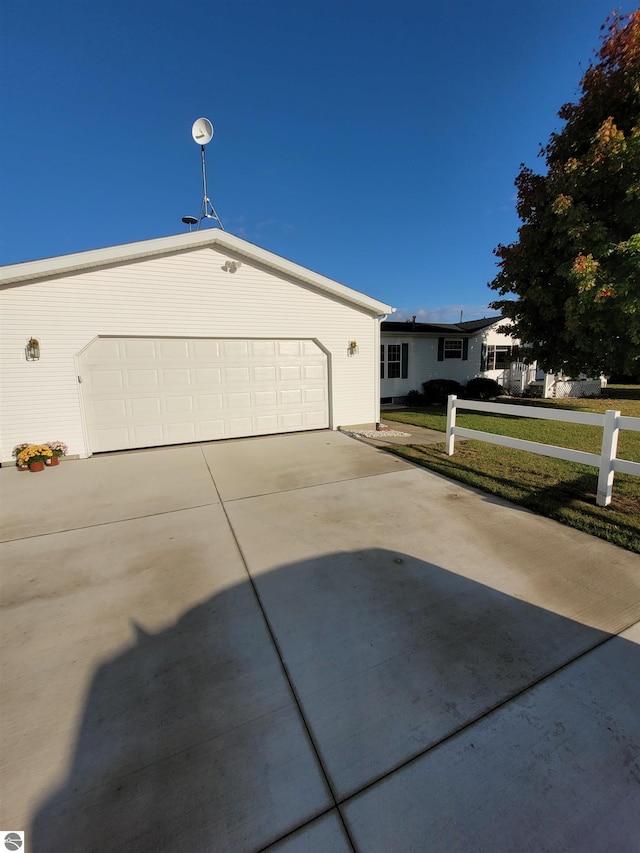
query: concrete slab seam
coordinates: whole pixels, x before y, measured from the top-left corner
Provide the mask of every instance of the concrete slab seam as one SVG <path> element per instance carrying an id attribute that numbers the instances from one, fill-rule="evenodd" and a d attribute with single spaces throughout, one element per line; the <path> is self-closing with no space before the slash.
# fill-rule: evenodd
<path id="1" fill-rule="evenodd" d="M 385 477 L 395 475 L 400 471 L 384 471 L 336 480 L 332 480 L 325 482 L 306 485 L 302 485 L 290 488 L 279 489 L 275 491 L 265 492 L 225 499 L 225 503 L 231 503 L 253 499 L 308 490 L 330 485 L 352 482 L 359 480 L 377 477 Z M 415 467 L 420 468 L 417 464 Z M 426 469 L 422 468 L 423 472 Z"/>
<path id="2" fill-rule="evenodd" d="M 302 707 L 289 672 L 285 664 L 282 653 L 251 574 L 244 554 L 235 530 L 227 512 L 225 503 L 222 499 L 206 456 L 204 460 L 219 498 L 221 506 L 247 575 L 247 580 L 251 587 L 282 670 L 317 762 L 333 803 L 331 807 L 314 815 L 281 838 L 270 843 L 269 847 L 295 832 L 336 808 L 346 837 L 352 849 L 356 850 L 354 843 L 341 811 L 338 807 L 337 798 Z"/>
<path id="3" fill-rule="evenodd" d="M 140 515 L 134 515 L 122 518 L 75 527 L 64 528 L 59 530 L 45 531 L 41 533 L 30 533 L 26 535 L 4 540 L 0 540 L 0 545 L 9 543 L 22 541 L 28 539 L 35 539 L 78 531 L 109 526 L 134 521 L 185 512 L 210 506 L 218 506 L 217 502 L 207 502 L 205 503 L 163 511 L 158 511 Z"/>
<path id="4" fill-rule="evenodd" d="M 592 653 L 618 637 L 625 631 L 637 624 L 638 620 L 634 620 L 619 631 L 600 641 L 590 648 L 578 654 L 522 689 L 500 701 L 500 702 L 454 730 L 438 741 L 420 752 L 399 763 L 336 803 L 339 812 L 341 813 L 341 807 L 399 771 L 416 762 L 430 752 L 441 747 L 453 738 L 485 719 L 537 687 L 541 684 L 575 663 L 582 658 Z"/>
<path id="5" fill-rule="evenodd" d="M 339 806 L 332 806 L 323 810 L 308 820 L 284 834 L 276 840 L 270 843 L 266 846 L 258 849 L 255 853 L 266 853 L 292 836 L 309 826 L 316 821 L 331 814 L 335 810 L 338 812 L 343 828 L 347 831 Z M 347 832 L 347 837 L 353 853 L 358 853 L 357 847 L 356 849 L 351 838 Z"/>

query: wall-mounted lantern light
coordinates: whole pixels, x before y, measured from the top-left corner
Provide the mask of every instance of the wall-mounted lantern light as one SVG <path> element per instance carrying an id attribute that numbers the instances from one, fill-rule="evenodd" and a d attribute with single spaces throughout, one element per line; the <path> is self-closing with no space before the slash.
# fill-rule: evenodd
<path id="1" fill-rule="evenodd" d="M 352 339 L 349 343 L 348 348 L 348 352 L 350 356 L 351 356 L 355 355 L 358 351 L 358 345 L 356 341 Z"/>
<path id="2" fill-rule="evenodd" d="M 35 361 L 40 359 L 40 345 L 38 340 L 32 337 L 28 341 L 25 350 L 26 361 Z"/>

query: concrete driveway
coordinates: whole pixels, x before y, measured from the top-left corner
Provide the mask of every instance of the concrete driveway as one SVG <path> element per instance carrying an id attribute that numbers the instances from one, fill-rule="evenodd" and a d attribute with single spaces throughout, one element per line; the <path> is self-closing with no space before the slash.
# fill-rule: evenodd
<path id="1" fill-rule="evenodd" d="M 422 470 L 340 433 L 323 431 L 109 455 L 64 464 L 39 474 L 2 468 L 2 624 L 2 801 L 0 827 L 27 832 L 27 850 L 44 851 L 292 851 L 408 851 L 639 850 L 640 838 L 640 557 Z"/>

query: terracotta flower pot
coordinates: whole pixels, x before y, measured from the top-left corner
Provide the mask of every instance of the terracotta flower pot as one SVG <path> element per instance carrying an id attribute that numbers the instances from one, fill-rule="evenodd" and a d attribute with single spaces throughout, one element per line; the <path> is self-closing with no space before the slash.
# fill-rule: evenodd
<path id="1" fill-rule="evenodd" d="M 46 464 L 49 466 L 54 466 L 59 464 L 59 457 L 54 455 L 46 460 Z"/>
<path id="2" fill-rule="evenodd" d="M 30 462 L 29 467 L 30 471 L 34 472 L 43 471 L 44 469 L 44 463 L 40 461 Z"/>

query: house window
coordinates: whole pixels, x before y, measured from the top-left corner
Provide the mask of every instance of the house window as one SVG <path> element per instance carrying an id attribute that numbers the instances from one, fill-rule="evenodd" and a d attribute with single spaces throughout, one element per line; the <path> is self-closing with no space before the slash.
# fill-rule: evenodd
<path id="1" fill-rule="evenodd" d="M 400 378 L 400 358 L 401 350 L 400 345 L 387 345 L 387 378 Z"/>
<path id="2" fill-rule="evenodd" d="M 511 364 L 519 359 L 519 347 L 506 345 L 488 345 L 486 355 L 486 370 L 501 369 L 509 368 Z"/>
<path id="3" fill-rule="evenodd" d="M 455 359 L 468 360 L 469 342 L 469 338 L 448 338 L 440 337 L 438 340 L 438 353 L 437 357 L 438 361 L 442 361 L 446 359 Z"/>
<path id="4" fill-rule="evenodd" d="M 463 351 L 463 343 L 462 339 L 444 339 L 444 359 L 462 359 Z"/>
<path id="5" fill-rule="evenodd" d="M 381 345 L 381 370 L 380 375 L 382 379 L 386 378 L 391 379 L 408 377 L 408 343 L 396 344 Z"/>

